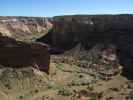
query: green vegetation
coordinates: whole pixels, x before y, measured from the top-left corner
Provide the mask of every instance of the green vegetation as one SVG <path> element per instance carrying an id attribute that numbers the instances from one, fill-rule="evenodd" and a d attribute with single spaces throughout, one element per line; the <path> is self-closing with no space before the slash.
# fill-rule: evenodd
<path id="1" fill-rule="evenodd" d="M 93 96 L 93 98 L 92 96 L 90 100 L 99 100 L 101 99 L 97 96 Z"/>
<path id="2" fill-rule="evenodd" d="M 60 88 L 62 89 L 59 89 L 58 93 L 59 95 L 68 96 L 72 95 L 72 93 L 68 90 L 64 88 Z"/>
<path id="3" fill-rule="evenodd" d="M 131 91 L 128 96 L 127 99 L 128 100 L 133 100 L 133 91 Z"/>
<path id="4" fill-rule="evenodd" d="M 53 82 L 49 82 L 48 86 L 48 90 L 49 89 L 57 90 L 59 95 L 68 96 L 70 96 L 72 93 L 63 86 L 59 85 L 57 85 L 57 84 Z"/>
<path id="5" fill-rule="evenodd" d="M 18 100 L 26 100 L 26 98 L 25 97 L 21 95 L 22 96 L 19 96 Z"/>
<path id="6" fill-rule="evenodd" d="M 56 63 L 56 67 L 61 70 L 64 70 L 64 65 L 61 63 L 57 64 Z"/>
<path id="7" fill-rule="evenodd" d="M 55 84 L 56 83 L 51 82 L 48 84 L 48 89 L 51 89 L 56 90 L 60 87 Z"/>

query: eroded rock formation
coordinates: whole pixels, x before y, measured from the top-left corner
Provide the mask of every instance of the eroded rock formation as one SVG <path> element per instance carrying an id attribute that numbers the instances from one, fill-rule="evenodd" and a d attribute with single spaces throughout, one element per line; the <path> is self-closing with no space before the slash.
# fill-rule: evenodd
<path id="1" fill-rule="evenodd" d="M 32 66 L 40 69 L 42 71 L 46 71 L 44 72 L 49 73 L 49 69 L 50 57 L 48 50 L 48 49 L 47 45 L 38 43 L 28 43 L 17 41 L 14 39 L 7 37 L 5 37 L 1 36 L 0 39 L 0 64 L 6 67 L 13 67 L 18 68 Z"/>
<path id="2" fill-rule="evenodd" d="M 95 15 L 92 15 L 88 16 L 63 16 L 55 17 L 54 20 L 54 26 L 52 35 L 52 39 L 53 45 L 62 47 L 63 48 L 72 47 L 70 46 L 78 42 L 81 42 L 83 46 L 87 49 L 88 49 L 92 46 L 98 43 L 104 43 L 104 44 L 108 43 L 119 44 L 119 45 L 123 44 L 123 41 L 127 43 L 128 41 L 127 42 L 123 40 L 127 40 L 126 38 L 132 34 L 133 30 L 133 15 Z"/>
<path id="3" fill-rule="evenodd" d="M 48 35 L 40 39 L 40 41 L 43 41 L 52 40 L 48 43 L 52 45 L 52 50 L 51 48 L 52 53 L 60 53 L 66 50 L 68 50 L 75 47 L 76 45 L 80 43 L 81 44 L 81 48 L 84 48 L 85 50 L 89 50 L 93 48 L 97 45 L 102 45 L 99 50 L 104 49 L 105 49 L 110 45 L 114 45 L 117 49 L 117 51 L 120 63 L 126 68 L 133 69 L 132 64 L 133 66 L 133 34 L 132 36 L 133 30 L 133 15 L 77 15 L 73 16 L 60 16 L 54 17 L 53 28 L 52 32 L 49 33 L 49 37 Z"/>
<path id="4" fill-rule="evenodd" d="M 5 35 L 8 36 L 15 38 L 19 40 L 30 40 L 39 38 L 38 40 L 45 43 L 50 45 L 50 52 L 55 53 L 62 53 L 67 50 L 69 50 L 75 47 L 79 44 L 81 44 L 81 48 L 85 49 L 86 50 L 90 50 L 96 47 L 96 46 L 100 47 L 98 51 L 105 50 L 111 45 L 115 47 L 117 52 L 117 56 L 119 59 L 120 64 L 124 66 L 124 68 L 126 68 L 133 69 L 132 64 L 133 66 L 133 44 L 132 46 L 133 40 L 133 34 L 132 36 L 133 30 L 133 15 L 124 14 L 122 15 L 84 15 L 64 16 L 57 16 L 52 18 L 48 18 L 18 17 L 1 17 L 0 20 L 0 32 Z"/>
<path id="5" fill-rule="evenodd" d="M 48 33 L 48 32 L 52 27 L 52 25 L 50 21 L 50 18 L 38 17 L 0 17 L 0 32 L 2 36 L 7 36 L 20 40 L 25 40 L 25 41 L 29 40 L 30 42 L 30 40 L 38 38 Z"/>

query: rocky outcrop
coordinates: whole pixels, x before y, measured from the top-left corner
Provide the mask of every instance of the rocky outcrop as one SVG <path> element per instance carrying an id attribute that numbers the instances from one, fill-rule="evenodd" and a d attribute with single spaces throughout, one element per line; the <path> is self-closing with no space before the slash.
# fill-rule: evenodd
<path id="1" fill-rule="evenodd" d="M 13 67 L 18 68 L 23 67 L 34 66 L 32 67 L 38 68 L 42 71 L 46 71 L 44 72 L 49 73 L 49 69 L 50 57 L 48 50 L 48 49 L 47 45 L 38 43 L 28 43 L 17 41 L 14 39 L 7 37 L 2 37 L 1 35 L 0 40 L 0 65 L 2 65 L 6 67 Z"/>
<path id="2" fill-rule="evenodd" d="M 118 57 L 120 62 L 123 66 L 126 66 L 123 68 L 131 68 L 133 72 L 133 66 L 132 68 L 133 62 L 133 33 L 133 15 L 128 15 L 124 14 L 122 15 L 85 15 L 65 16 L 60 16 L 54 17 L 53 28 L 52 32 L 51 32 L 44 37 L 39 40 L 41 41 L 45 41 L 50 40 L 49 43 L 50 44 L 52 45 L 52 50 L 51 48 L 52 53 L 60 53 L 66 50 L 68 50 L 74 48 L 77 44 L 81 44 L 81 48 L 84 48 L 85 50 L 89 50 L 93 48 L 97 45 L 100 45 L 100 49 L 98 50 L 102 50 L 108 48 L 109 45 L 112 45 L 117 48 Z"/>
<path id="3" fill-rule="evenodd" d="M 63 16 L 55 17 L 54 20 L 54 26 L 53 30 L 52 41 L 54 46 L 60 46 L 63 48 L 72 47 L 70 46 L 78 42 L 81 42 L 86 49 L 90 48 L 91 46 L 92 45 L 96 43 L 119 43 L 123 41 L 122 38 L 123 37 L 129 36 L 133 30 L 133 15 L 92 15 L 88 16 Z"/>
<path id="4" fill-rule="evenodd" d="M 63 53 L 64 51 L 69 50 L 75 47 L 79 44 L 81 44 L 81 48 L 88 51 L 98 46 L 98 51 L 103 51 L 103 56 L 107 58 L 108 60 L 108 54 L 110 57 L 110 59 L 119 58 L 119 62 L 127 69 L 127 68 L 133 70 L 133 44 L 132 46 L 133 40 L 133 34 L 132 36 L 133 30 L 133 15 L 129 14 L 124 14 L 122 15 L 84 15 L 64 16 L 57 16 L 53 18 L 44 18 L 24 17 L 0 17 L 0 31 L 1 35 L 5 35 L 19 40 L 35 40 L 43 42 L 50 45 L 50 52 L 53 53 Z M 105 49 L 106 50 L 110 52 L 110 46 L 116 47 L 115 48 L 117 55 L 111 54 L 106 53 Z M 93 52 L 94 55 L 97 52 Z"/>
<path id="5" fill-rule="evenodd" d="M 20 40 L 28 41 L 33 40 L 42 36 L 43 36 L 48 33 L 48 31 L 52 28 L 52 24 L 51 23 L 50 18 L 38 17 L 0 17 L 0 34 L 3 36 L 7 36 Z"/>

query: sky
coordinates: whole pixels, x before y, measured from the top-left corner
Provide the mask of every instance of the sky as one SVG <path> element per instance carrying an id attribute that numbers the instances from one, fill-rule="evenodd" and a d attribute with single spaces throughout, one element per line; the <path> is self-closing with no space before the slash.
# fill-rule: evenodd
<path id="1" fill-rule="evenodd" d="M 0 0 L 0 16 L 43 16 L 50 17 L 60 15 L 67 15 L 84 14 L 133 14 L 133 0 Z"/>

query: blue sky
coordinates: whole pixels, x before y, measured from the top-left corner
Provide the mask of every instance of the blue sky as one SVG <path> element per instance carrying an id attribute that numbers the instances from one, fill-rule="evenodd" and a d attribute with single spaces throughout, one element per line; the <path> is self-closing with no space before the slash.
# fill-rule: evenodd
<path id="1" fill-rule="evenodd" d="M 0 16 L 46 16 L 50 17 L 58 15 L 63 15 L 80 14 L 117 14 L 121 13 L 128 14 L 126 13 L 133 14 L 133 0 L 0 0 Z"/>

